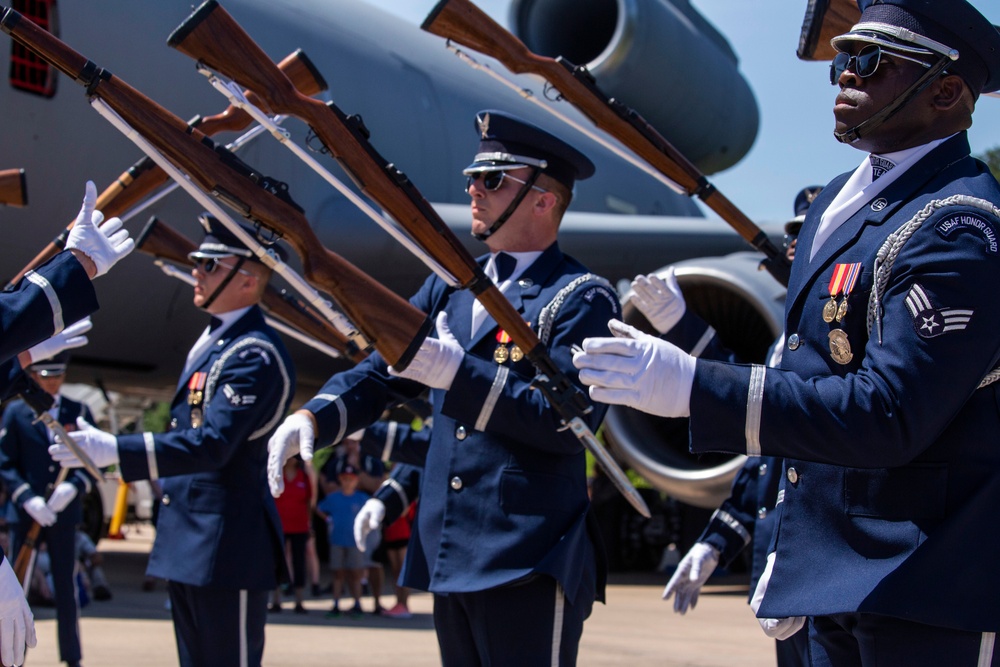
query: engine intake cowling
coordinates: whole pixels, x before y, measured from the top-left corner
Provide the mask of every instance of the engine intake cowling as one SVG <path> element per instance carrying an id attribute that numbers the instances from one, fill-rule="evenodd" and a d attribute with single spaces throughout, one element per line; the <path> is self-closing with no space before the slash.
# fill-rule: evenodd
<path id="1" fill-rule="evenodd" d="M 686 260 L 673 265 L 688 308 L 711 324 L 722 342 L 742 360 L 763 364 L 768 348 L 782 331 L 785 289 L 767 273 L 758 268 L 762 256 L 751 252 L 739 252 L 727 256 Z M 745 457 L 724 454 L 692 455 L 688 447 L 688 420 L 655 417 L 630 408 L 611 405 L 604 422 L 604 434 L 614 451 L 656 488 L 685 503 L 703 508 L 716 508 L 729 494 L 732 479 L 743 464 Z M 625 297 L 623 315 L 626 322 L 650 333 L 656 333 L 646 319 Z M 668 267 L 656 271 L 662 275 Z"/>

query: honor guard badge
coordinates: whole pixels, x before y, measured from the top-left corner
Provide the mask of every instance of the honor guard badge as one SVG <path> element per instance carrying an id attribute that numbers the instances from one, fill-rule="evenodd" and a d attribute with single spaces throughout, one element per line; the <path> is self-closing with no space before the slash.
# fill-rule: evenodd
<path id="1" fill-rule="evenodd" d="M 914 326 L 918 334 L 924 338 L 932 338 L 953 331 L 964 330 L 970 321 L 974 311 L 970 309 L 934 308 L 925 291 L 919 284 L 914 284 L 907 296 L 905 302 L 913 320 Z"/>

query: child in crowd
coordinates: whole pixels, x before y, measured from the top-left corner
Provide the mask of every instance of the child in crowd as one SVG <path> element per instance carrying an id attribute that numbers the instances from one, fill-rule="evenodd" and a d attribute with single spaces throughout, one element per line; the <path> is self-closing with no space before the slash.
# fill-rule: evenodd
<path id="1" fill-rule="evenodd" d="M 340 616 L 339 599 L 344 592 L 345 585 L 350 594 L 354 599 L 354 606 L 346 612 L 352 616 L 359 616 L 363 613 L 360 602 L 362 588 L 361 582 L 367 560 L 355 544 L 353 532 L 354 519 L 370 496 L 357 488 L 359 483 L 358 470 L 354 465 L 347 463 L 341 469 L 337 477 L 340 488 L 324 497 L 317 507 L 319 513 L 325 517 L 329 528 L 330 562 L 333 578 L 333 606 L 326 616 L 332 618 Z M 369 549 L 375 549 L 377 543 L 367 545 Z M 372 531 L 377 535 L 379 531 Z"/>

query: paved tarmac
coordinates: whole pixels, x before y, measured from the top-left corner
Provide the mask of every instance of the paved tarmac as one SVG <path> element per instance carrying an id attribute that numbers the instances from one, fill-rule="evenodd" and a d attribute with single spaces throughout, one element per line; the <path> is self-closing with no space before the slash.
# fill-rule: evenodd
<path id="1" fill-rule="evenodd" d="M 598 604 L 585 626 L 578 664 L 582 667 L 630 666 L 695 667 L 761 667 L 774 665 L 774 644 L 762 634 L 746 603 L 746 586 L 710 584 L 702 593 L 696 609 L 681 617 L 659 598 L 667 578 L 661 574 L 612 576 L 607 605 Z M 292 603 L 286 598 L 284 613 L 269 615 L 264 662 L 268 667 L 432 667 L 440 664 L 431 613 L 432 599 L 427 593 L 411 596 L 412 620 L 396 620 L 367 615 L 359 619 L 326 619 L 323 614 L 331 607 L 329 598 L 306 599 L 307 615 L 291 614 Z M 105 555 L 107 572 L 113 592 L 113 600 L 88 604 L 82 611 L 81 626 L 84 662 L 89 667 L 170 667 L 178 664 L 169 610 L 165 609 L 166 594 L 162 582 L 152 593 L 140 590 L 146 561 L 154 530 L 146 525 L 129 524 L 124 540 L 102 540 L 98 546 Z M 39 646 L 28 653 L 28 667 L 59 667 L 54 610 L 46 608 L 34 609 Z M 381 598 L 386 607 L 395 603 L 393 595 Z M 362 606 L 371 609 L 371 598 L 365 598 Z"/>

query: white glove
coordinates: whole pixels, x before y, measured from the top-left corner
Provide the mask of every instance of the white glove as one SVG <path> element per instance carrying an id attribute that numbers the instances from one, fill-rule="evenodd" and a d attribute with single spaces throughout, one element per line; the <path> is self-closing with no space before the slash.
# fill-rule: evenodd
<path id="1" fill-rule="evenodd" d="M 464 355 L 465 351 L 450 331 L 447 320 L 447 312 L 441 311 L 436 318 L 436 327 L 438 338 L 426 337 L 406 369 L 398 372 L 390 366 L 388 370 L 391 375 L 414 380 L 429 387 L 446 390 L 450 388 Z"/>
<path id="2" fill-rule="evenodd" d="M 806 617 L 801 616 L 777 619 L 758 617 L 758 621 L 767 636 L 779 640 L 786 640 L 800 630 L 805 625 Z M 757 614 L 766 592 L 773 569 L 776 552 L 771 552 L 767 557 L 765 569 L 760 578 L 750 602 L 751 609 Z"/>
<path id="3" fill-rule="evenodd" d="M 47 502 L 48 507 L 55 513 L 62 512 L 73 500 L 77 496 L 78 490 L 76 486 L 69 482 L 61 482 L 52 492 Z"/>
<path id="4" fill-rule="evenodd" d="M 385 516 L 386 509 L 384 504 L 381 500 L 374 498 L 370 498 L 364 505 L 356 516 L 353 528 L 355 541 L 358 549 L 362 552 L 366 551 L 366 543 L 367 537 L 371 531 L 377 530 L 380 526 Z"/>
<path id="5" fill-rule="evenodd" d="M 631 284 L 632 292 L 631 301 L 646 318 L 661 334 L 669 331 L 680 321 L 686 310 L 686 303 L 677 282 L 673 266 L 669 267 L 662 278 L 654 273 L 637 276 Z"/>
<path id="6" fill-rule="evenodd" d="M 105 221 L 102 212 L 94 210 L 97 196 L 96 187 L 92 181 L 88 181 L 81 210 L 68 236 L 65 247 L 67 250 L 78 249 L 89 257 L 94 263 L 97 270 L 95 277 L 103 275 L 117 262 L 131 252 L 135 246 L 134 240 L 130 238 L 120 218 L 115 217 Z"/>
<path id="7" fill-rule="evenodd" d="M 683 615 L 690 608 L 694 610 L 701 588 L 709 578 L 719 563 L 720 553 L 715 547 L 703 542 L 698 542 L 689 551 L 680 562 L 664 590 L 662 598 L 667 601 L 672 595 L 676 594 L 674 601 L 674 611 Z"/>
<path id="8" fill-rule="evenodd" d="M 85 333 L 92 329 L 92 319 L 88 316 L 83 319 L 65 328 L 48 339 L 28 349 L 32 364 L 51 358 L 64 351 L 88 344 L 88 339 Z"/>
<path id="9" fill-rule="evenodd" d="M 117 439 L 113 434 L 102 431 L 86 421 L 83 417 L 77 417 L 77 430 L 68 434 L 98 468 L 102 468 L 119 463 Z M 51 444 L 48 451 L 51 457 L 63 467 L 82 467 L 82 463 L 72 451 L 62 443 Z"/>
<path id="10" fill-rule="evenodd" d="M 48 527 L 53 525 L 56 521 L 56 514 L 46 503 L 45 499 L 36 495 L 27 500 L 22 506 L 23 508 L 33 520 L 43 527 Z"/>
<path id="11" fill-rule="evenodd" d="M 274 497 L 280 496 L 284 489 L 283 467 L 286 460 L 299 453 L 304 461 L 310 461 L 313 457 L 315 434 L 312 420 L 303 414 L 293 413 L 282 422 L 268 441 L 268 462 L 267 467 L 268 481 L 271 492 Z"/>
<path id="12" fill-rule="evenodd" d="M 646 334 L 618 320 L 611 320 L 608 325 L 615 338 L 586 338 L 582 350 L 573 355 L 573 365 L 580 370 L 579 380 L 590 386 L 589 393 L 593 400 L 606 403 L 626 405 L 651 414 L 666 417 L 686 417 L 690 415 L 690 396 L 696 368 L 696 359 L 671 343 Z"/>
<path id="13" fill-rule="evenodd" d="M 26 648 L 34 648 L 37 642 L 32 613 L 26 600 L 24 590 L 18 580 L 7 558 L 3 558 L 0 564 L 0 662 L 6 667 L 24 664 Z"/>

